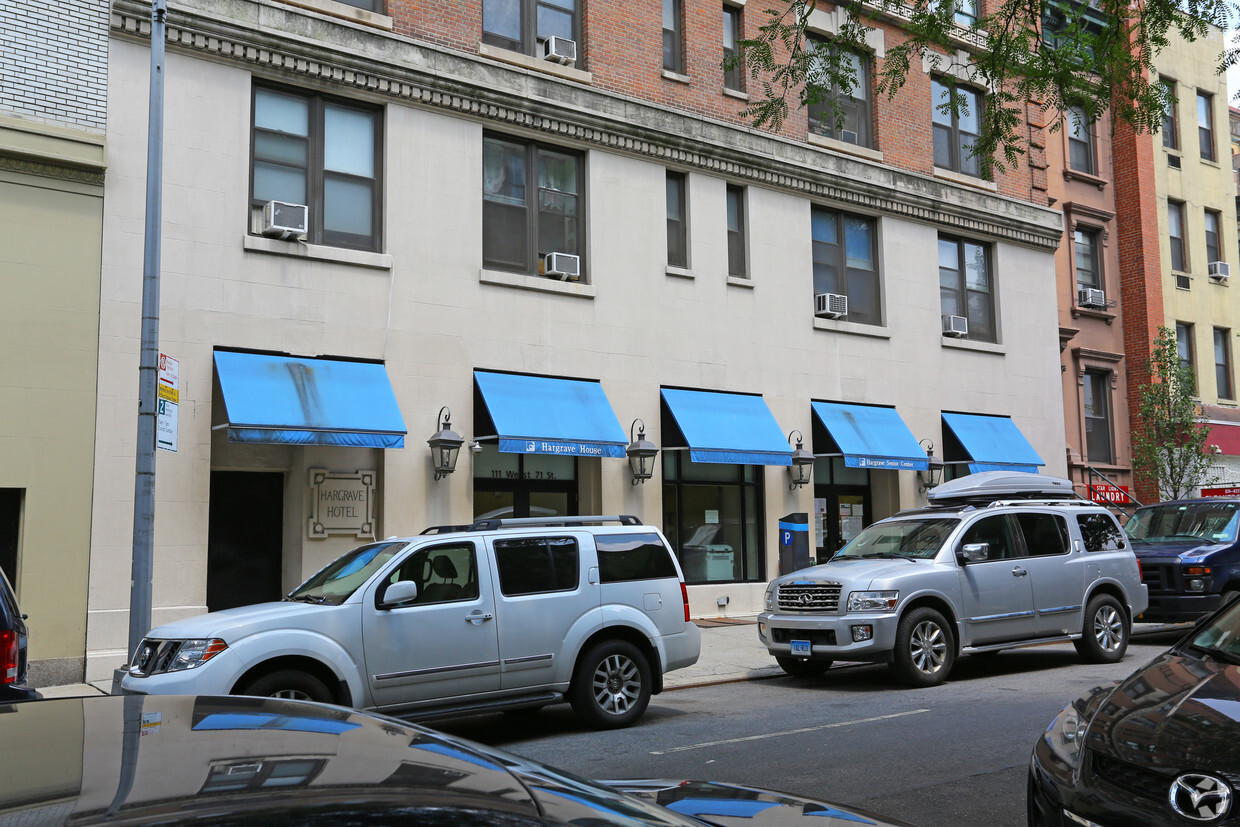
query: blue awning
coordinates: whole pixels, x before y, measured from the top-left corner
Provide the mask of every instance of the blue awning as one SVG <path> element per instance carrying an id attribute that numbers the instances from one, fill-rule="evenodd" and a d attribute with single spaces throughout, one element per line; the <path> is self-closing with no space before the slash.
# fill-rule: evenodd
<path id="1" fill-rule="evenodd" d="M 690 450 L 690 456 L 693 462 L 791 466 L 791 449 L 787 440 L 761 396 L 719 392 L 662 389 L 662 396 Z"/>
<path id="2" fill-rule="evenodd" d="M 599 382 L 591 381 L 475 371 L 474 376 L 486 409 L 495 427 L 500 452 L 624 458 L 627 445 L 626 436 Z"/>
<path id="3" fill-rule="evenodd" d="M 930 466 L 927 455 L 894 408 L 876 406 L 813 401 L 810 406 L 844 457 L 846 466 L 860 468 L 926 470 Z"/>
<path id="4" fill-rule="evenodd" d="M 215 366 L 224 402 L 228 440 L 233 442 L 387 448 L 404 448 L 405 425 L 383 364 L 216 351 Z"/>
<path id="5" fill-rule="evenodd" d="M 951 431 L 971 460 L 968 466 L 970 473 L 1000 470 L 1038 473 L 1038 467 L 1045 464 L 1009 416 L 1000 416 L 942 413 L 942 420 Z"/>

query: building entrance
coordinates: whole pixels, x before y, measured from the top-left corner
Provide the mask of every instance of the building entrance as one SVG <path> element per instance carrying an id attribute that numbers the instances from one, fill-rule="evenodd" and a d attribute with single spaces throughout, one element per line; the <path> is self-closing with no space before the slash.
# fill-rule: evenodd
<path id="1" fill-rule="evenodd" d="M 284 483 L 283 473 L 214 471 L 211 475 L 209 517 L 207 585 L 207 609 L 213 611 L 281 599 L 282 545 Z"/>
<path id="2" fill-rule="evenodd" d="M 573 516 L 578 514 L 578 496 L 575 458 L 504 453 L 500 453 L 494 445 L 484 445 L 482 452 L 474 457 L 474 519 L 525 517 Z"/>

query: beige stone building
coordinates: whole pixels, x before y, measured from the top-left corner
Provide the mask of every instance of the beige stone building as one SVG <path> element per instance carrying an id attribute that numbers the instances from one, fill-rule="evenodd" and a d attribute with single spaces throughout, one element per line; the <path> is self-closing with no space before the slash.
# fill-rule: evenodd
<path id="1" fill-rule="evenodd" d="M 1053 254 L 1061 233 L 1060 214 L 1010 193 L 1018 187 L 934 165 L 930 65 L 892 123 L 921 107 L 917 130 L 880 130 L 870 148 L 819 135 L 769 134 L 619 82 L 607 63 L 618 36 L 568 2 L 580 53 L 563 64 L 541 58 L 542 41 L 498 43 L 476 4 L 463 4 L 456 37 L 418 30 L 417 3 L 366 3 L 184 0 L 170 13 L 167 69 L 161 351 L 179 360 L 178 450 L 158 452 L 153 621 L 276 597 L 356 543 L 486 516 L 629 513 L 664 529 L 681 559 L 694 615 L 755 614 L 780 563 L 780 518 L 809 526 L 811 554 L 826 554 L 871 521 L 922 502 L 927 445 L 957 473 L 998 466 L 1066 473 Z M 107 178 L 87 677 L 106 678 L 126 657 L 132 485 L 115 484 L 133 475 L 139 298 L 146 117 L 147 5 L 115 0 L 111 24 Z M 688 65 L 660 71 L 656 51 L 645 69 L 651 83 L 702 90 L 734 108 L 740 91 L 690 48 Z M 426 441 L 445 424 L 465 441 L 452 473 L 436 479 Z M 659 451 L 652 480 L 636 485 L 624 452 L 640 428 Z M 816 459 L 808 486 L 789 482 L 796 434 Z M 307 205 L 302 237 L 278 237 L 302 212 L 264 214 L 268 201 Z M 925 139 L 915 162 L 898 161 L 892 147 L 912 134 Z M 834 292 L 816 283 L 815 266 L 845 274 Z M 853 312 L 841 314 L 817 294 L 847 297 Z M 959 141 L 962 124 L 947 123 L 941 134 Z"/>
<path id="2" fill-rule="evenodd" d="M 1234 360 L 1240 325 L 1240 294 L 1236 291 L 1237 241 L 1236 189 L 1232 167 L 1228 94 L 1225 77 L 1216 73 L 1216 60 L 1223 48 L 1223 32 L 1212 28 L 1204 42 L 1187 43 L 1177 38 L 1159 56 L 1156 67 L 1163 83 L 1172 86 L 1178 102 L 1164 117 L 1156 175 L 1164 280 L 1165 325 L 1176 331 L 1181 359 L 1191 362 L 1196 372 L 1196 395 L 1211 426 L 1210 444 L 1218 459 L 1208 489 L 1240 486 L 1240 397 Z"/>
<path id="3" fill-rule="evenodd" d="M 81 680 L 84 669 L 98 371 L 100 285 L 105 156 L 106 3 L 81 0 L 63 3 L 0 1 L 0 24 L 6 43 L 0 69 L 0 302 L 0 567 L 13 583 L 30 627 L 30 681 L 36 685 Z"/>

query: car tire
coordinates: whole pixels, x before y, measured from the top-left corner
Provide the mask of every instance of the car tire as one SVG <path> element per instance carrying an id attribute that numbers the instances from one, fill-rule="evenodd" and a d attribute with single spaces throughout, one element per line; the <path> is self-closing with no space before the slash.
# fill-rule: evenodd
<path id="1" fill-rule="evenodd" d="M 817 678 L 825 674 L 832 664 L 833 660 L 814 660 L 806 658 L 783 656 L 777 656 L 776 660 L 781 669 L 788 675 L 795 678 Z"/>
<path id="2" fill-rule="evenodd" d="M 895 649 L 891 666 L 896 678 L 902 683 L 911 687 L 928 687 L 941 684 L 950 672 L 955 660 L 955 642 L 953 633 L 941 613 L 929 607 L 920 607 L 909 612 L 901 619 L 897 629 Z"/>
<path id="3" fill-rule="evenodd" d="M 329 688 L 320 680 L 314 676 L 298 670 L 277 670 L 261 676 L 247 683 L 233 694 L 247 695 L 305 701 L 314 701 L 326 703 L 334 703 L 335 699 Z"/>
<path id="4" fill-rule="evenodd" d="M 1088 663 L 1115 663 L 1122 658 L 1129 642 L 1130 624 L 1118 600 L 1109 595 L 1101 594 L 1092 598 L 1086 608 L 1081 638 L 1073 643 L 1082 660 Z"/>
<path id="5" fill-rule="evenodd" d="M 569 693 L 569 700 L 576 714 L 596 729 L 612 729 L 630 726 L 640 718 L 647 708 L 652 693 L 652 680 L 650 667 L 646 659 L 633 644 L 620 640 L 599 642 L 578 659 Z"/>

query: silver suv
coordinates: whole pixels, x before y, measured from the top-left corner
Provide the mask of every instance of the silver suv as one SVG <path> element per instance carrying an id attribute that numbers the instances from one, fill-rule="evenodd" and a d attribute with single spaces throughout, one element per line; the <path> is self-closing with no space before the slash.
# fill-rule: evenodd
<path id="1" fill-rule="evenodd" d="M 1006 648 L 1071 640 L 1086 662 L 1118 662 L 1127 648 L 1132 619 L 1147 609 L 1147 594 L 1130 544 L 1109 510 L 1076 497 L 1069 480 L 1028 473 L 993 471 L 971 475 L 941 485 L 929 492 L 930 507 L 901 513 L 867 527 L 826 563 L 782 576 L 769 583 L 758 625 L 760 639 L 788 674 L 804 678 L 822 675 L 834 661 L 888 662 L 901 682 L 914 686 L 935 686 L 947 678 L 957 655 L 998 651 Z"/>
<path id="2" fill-rule="evenodd" d="M 153 629 L 137 650 L 121 683 L 123 692 L 149 694 L 247 694 L 332 702 L 411 719 L 515 708 L 534 708 L 568 699 L 577 714 L 599 729 L 629 726 L 643 714 L 652 694 L 662 691 L 663 673 L 692 665 L 700 655 L 700 632 L 690 620 L 683 574 L 662 533 L 630 516 L 483 520 L 469 527 L 438 527 L 411 538 L 393 538 L 359 547 L 329 564 L 279 602 L 240 607 L 181 620 Z"/>

